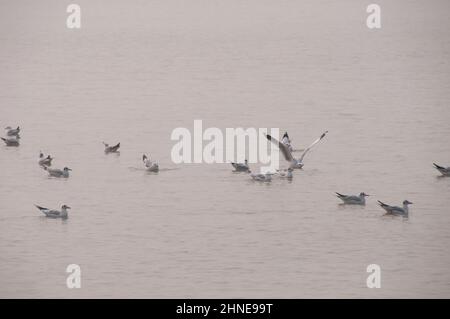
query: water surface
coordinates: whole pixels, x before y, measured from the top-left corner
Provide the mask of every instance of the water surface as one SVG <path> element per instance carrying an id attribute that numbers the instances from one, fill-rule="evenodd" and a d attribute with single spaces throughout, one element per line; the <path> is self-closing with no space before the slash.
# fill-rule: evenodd
<path id="1" fill-rule="evenodd" d="M 82 29 L 70 30 L 65 27 L 65 2 L 49 1 L 3 1 L 0 5 L 0 126 L 19 125 L 23 128 L 20 148 L 0 147 L 0 297 L 63 298 L 100 297 L 174 298 L 219 297 L 290 298 L 450 297 L 450 213 L 450 178 L 439 178 L 431 163 L 450 165 L 449 127 L 450 72 L 449 1 L 378 1 L 382 9 L 382 29 L 370 30 L 365 26 L 366 6 L 371 2 L 357 1 L 117 1 L 77 1 L 82 9 Z M 177 127 L 193 128 L 193 119 L 202 119 L 205 127 L 274 127 L 288 131 L 297 149 L 305 147 L 327 129 L 330 135 L 305 158 L 305 169 L 296 172 L 292 183 L 276 179 L 270 185 L 254 183 L 244 174 L 233 174 L 228 164 L 173 165 L 170 155 L 172 130 Z M 74 171 L 68 180 L 49 179 L 36 163 L 40 149 L 55 156 L 54 167 L 70 166 Z M 376 203 L 377 199 L 399 206 L 405 198 L 413 202 L 409 220 L 382 217 L 384 212 Z M 32 204 L 59 208 L 64 202 L 73 208 L 67 221 L 45 219 Z M 333 193 L 371 193 L 366 207 L 342 207 Z M 82 289 L 67 289 L 65 267 L 73 263 L 82 266 Z M 379 264 L 382 270 L 381 289 L 366 288 L 367 264 Z M 144 152 L 157 159 L 164 170 L 155 175 L 141 170 L 141 157 Z M 122 144 L 120 156 L 103 154 L 102 141 Z"/>

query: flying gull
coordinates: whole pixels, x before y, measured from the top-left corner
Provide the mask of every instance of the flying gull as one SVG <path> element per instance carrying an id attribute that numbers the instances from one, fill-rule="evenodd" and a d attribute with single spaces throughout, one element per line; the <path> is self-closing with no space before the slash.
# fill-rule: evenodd
<path id="1" fill-rule="evenodd" d="M 271 136 L 270 135 L 266 135 L 267 139 L 277 145 L 283 154 L 285 158 L 289 163 L 290 161 L 290 167 L 294 169 L 301 169 L 304 165 L 303 160 L 305 156 L 313 146 L 317 144 L 319 141 L 323 139 L 328 132 L 329 131 L 326 131 L 307 148 L 304 150 L 300 158 L 299 159 L 293 158 L 292 153 L 287 145 L 281 142 L 280 142 Z"/>

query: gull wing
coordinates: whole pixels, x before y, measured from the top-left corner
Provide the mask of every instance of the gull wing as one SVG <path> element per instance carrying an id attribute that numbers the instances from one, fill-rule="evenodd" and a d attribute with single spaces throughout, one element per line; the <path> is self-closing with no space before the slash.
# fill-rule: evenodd
<path id="1" fill-rule="evenodd" d="M 36 205 L 35 205 L 41 212 L 47 216 L 52 215 L 53 210 L 51 210 L 47 208 Z"/>
<path id="2" fill-rule="evenodd" d="M 446 173 L 450 172 L 450 167 L 446 167 L 448 168 L 435 164 L 434 162 L 433 164 L 437 170 L 441 172 L 442 173 Z"/>
<path id="3" fill-rule="evenodd" d="M 378 200 L 379 205 L 383 207 L 392 207 L 388 205 Z"/>
<path id="4" fill-rule="evenodd" d="M 326 131 L 308 147 L 305 149 L 300 158 L 300 160 L 302 163 L 305 156 L 311 148 L 321 141 L 326 135 L 329 132 L 327 131 Z"/>
<path id="5" fill-rule="evenodd" d="M 286 160 L 290 162 L 293 161 L 293 157 L 287 145 L 284 144 L 278 141 L 278 140 L 267 134 L 266 137 L 267 139 L 279 147 L 279 148 L 283 154 Z"/>
<path id="6" fill-rule="evenodd" d="M 384 203 L 378 200 L 379 205 L 384 209 L 385 209 L 387 213 L 393 213 L 393 210 L 398 207 L 391 206 Z"/>
<path id="7" fill-rule="evenodd" d="M 56 210 L 49 210 L 51 211 L 47 211 L 46 214 L 48 216 L 55 217 L 59 217 L 61 214 L 61 212 Z"/>
<path id="8" fill-rule="evenodd" d="M 36 205 L 35 206 L 41 211 L 49 211 L 49 209 L 47 208 Z"/>

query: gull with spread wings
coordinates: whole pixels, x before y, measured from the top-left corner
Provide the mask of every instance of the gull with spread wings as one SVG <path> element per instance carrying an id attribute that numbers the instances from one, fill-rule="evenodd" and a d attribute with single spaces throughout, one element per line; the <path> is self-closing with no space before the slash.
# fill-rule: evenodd
<path id="1" fill-rule="evenodd" d="M 329 131 L 326 131 L 308 147 L 304 150 L 300 158 L 298 159 L 294 158 L 291 151 L 289 146 L 282 142 L 281 142 L 269 135 L 266 135 L 266 138 L 273 143 L 278 146 L 286 160 L 291 163 L 289 167 L 295 169 L 301 169 L 304 165 L 303 160 L 305 156 L 309 151 L 312 147 L 322 140 L 328 132 Z"/>

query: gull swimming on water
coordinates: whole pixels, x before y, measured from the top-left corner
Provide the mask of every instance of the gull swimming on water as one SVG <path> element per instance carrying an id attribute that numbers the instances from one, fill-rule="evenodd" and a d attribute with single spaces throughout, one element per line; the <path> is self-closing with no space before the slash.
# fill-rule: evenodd
<path id="1" fill-rule="evenodd" d="M 49 173 L 49 176 L 61 178 L 68 178 L 69 176 L 69 171 L 71 171 L 73 170 L 65 166 L 62 170 L 60 169 L 53 169 L 47 167 L 47 166 L 43 166 L 41 167 Z"/>
<path id="2" fill-rule="evenodd" d="M 7 130 L 7 136 L 19 136 L 20 131 L 20 127 L 19 126 L 15 129 L 13 129 L 9 126 L 8 126 L 4 129 Z"/>
<path id="3" fill-rule="evenodd" d="M 51 163 L 53 159 L 49 154 L 46 158 L 42 152 L 40 152 L 38 164 L 42 166 L 51 166 Z"/>
<path id="4" fill-rule="evenodd" d="M 369 195 L 362 192 L 357 196 L 353 195 L 344 195 L 336 192 L 337 197 L 341 199 L 344 203 L 344 204 L 357 205 L 365 205 L 365 197 L 369 196 Z"/>
<path id="5" fill-rule="evenodd" d="M 404 201 L 403 202 L 403 207 L 393 206 L 388 205 L 380 201 L 378 201 L 379 205 L 388 213 L 385 215 L 392 215 L 408 217 L 409 212 L 408 209 L 408 205 L 413 203 L 406 200 Z"/>
<path id="6" fill-rule="evenodd" d="M 293 158 L 292 153 L 287 145 L 281 142 L 280 142 L 271 136 L 266 134 L 266 138 L 270 141 L 277 145 L 283 154 L 285 158 L 289 163 L 290 161 L 290 167 L 294 169 L 301 169 L 304 165 L 303 160 L 305 156 L 311 148 L 324 138 L 328 131 L 326 131 L 307 148 L 304 150 L 300 158 L 299 159 Z"/>
<path id="7" fill-rule="evenodd" d="M 450 167 L 445 167 L 438 165 L 434 163 L 433 162 L 434 167 L 444 176 L 450 176 Z"/>
<path id="8" fill-rule="evenodd" d="M 52 210 L 47 208 L 36 205 L 35 205 L 41 212 L 45 214 L 46 217 L 51 218 L 60 218 L 64 219 L 68 218 L 68 209 L 70 209 L 72 208 L 64 204 L 61 208 L 61 211 L 56 210 Z"/>
<path id="9" fill-rule="evenodd" d="M 293 168 L 289 167 L 287 170 L 283 171 L 278 171 L 279 176 L 282 178 L 292 179 L 293 177 Z"/>
<path id="10" fill-rule="evenodd" d="M 271 176 L 273 175 L 272 173 L 268 172 L 264 174 L 262 173 L 252 173 L 249 169 L 248 172 L 253 180 L 255 181 L 264 182 L 271 182 L 272 178 Z"/>
<path id="11" fill-rule="evenodd" d="M 2 136 L 1 140 L 3 140 L 5 142 L 6 146 L 19 146 L 19 140 L 17 136 L 13 136 L 11 137 L 3 138 Z"/>
<path id="12" fill-rule="evenodd" d="M 158 172 L 159 170 L 159 166 L 157 162 L 152 162 L 151 159 L 144 154 L 142 160 L 143 158 L 143 161 L 144 165 L 148 171 L 153 172 Z"/>
<path id="13" fill-rule="evenodd" d="M 110 145 L 104 142 L 103 143 L 105 147 L 105 153 L 116 153 L 120 147 L 120 142 L 117 144 L 113 146 L 108 146 Z"/>
<path id="14" fill-rule="evenodd" d="M 248 162 L 246 158 L 244 163 L 236 163 L 232 162 L 231 164 L 235 169 L 235 171 L 240 172 L 248 172 L 249 170 Z"/>

